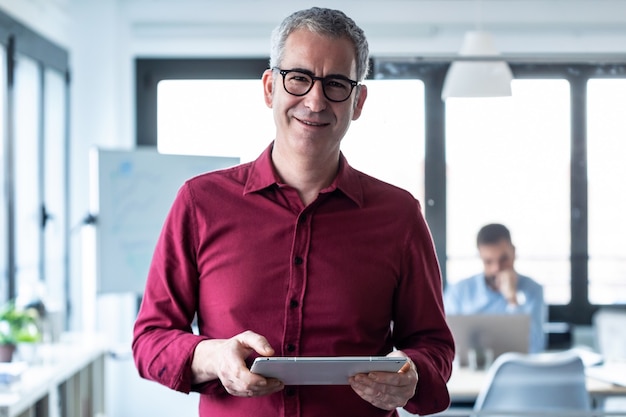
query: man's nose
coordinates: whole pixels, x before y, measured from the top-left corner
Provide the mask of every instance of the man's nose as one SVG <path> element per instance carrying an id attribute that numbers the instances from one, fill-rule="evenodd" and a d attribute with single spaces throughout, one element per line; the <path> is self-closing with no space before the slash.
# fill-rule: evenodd
<path id="1" fill-rule="evenodd" d="M 314 82 L 312 87 L 310 91 L 305 95 L 305 104 L 310 110 L 314 112 L 318 112 L 322 111 L 326 108 L 327 104 L 327 100 L 324 94 L 323 89 L 323 83 L 318 81 Z"/>

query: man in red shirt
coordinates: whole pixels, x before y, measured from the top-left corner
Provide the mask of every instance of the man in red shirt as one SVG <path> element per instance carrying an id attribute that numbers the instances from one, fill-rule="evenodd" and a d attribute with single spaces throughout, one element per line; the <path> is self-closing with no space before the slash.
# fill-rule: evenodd
<path id="1" fill-rule="evenodd" d="M 315 8 L 293 13 L 274 31 L 270 67 L 262 76 L 266 105 L 273 109 L 277 137 L 256 161 L 189 179 L 181 188 L 168 215 L 156 247 L 134 332 L 133 353 L 140 375 L 182 392 L 200 391 L 200 416 L 310 417 L 317 416 L 395 416 L 397 406 L 421 415 L 442 411 L 450 404 L 446 383 L 451 373 L 454 345 L 444 317 L 440 272 L 432 241 L 418 202 L 407 192 L 352 169 L 340 151 L 340 143 L 352 120 L 359 119 L 368 92 L 362 83 L 368 72 L 368 46 L 363 31 L 341 11 Z M 352 376 L 345 386 L 285 386 L 281 381 L 250 373 L 249 366 L 255 356 L 280 356 L 366 356 L 381 355 L 409 357 L 409 362 L 398 372 L 374 372 Z M 197 317 L 198 335 L 192 332 L 193 317 Z"/>

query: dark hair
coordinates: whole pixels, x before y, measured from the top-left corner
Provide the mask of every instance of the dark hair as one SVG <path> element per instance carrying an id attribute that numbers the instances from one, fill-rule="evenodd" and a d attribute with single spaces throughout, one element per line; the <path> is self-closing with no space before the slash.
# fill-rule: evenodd
<path id="1" fill-rule="evenodd" d="M 505 240 L 509 243 L 513 244 L 512 243 L 510 232 L 504 225 L 500 224 L 489 224 L 482 227 L 478 233 L 477 238 L 477 246 L 493 244 L 500 242 L 501 240 Z"/>
<path id="2" fill-rule="evenodd" d="M 280 67 L 287 38 L 293 31 L 303 28 L 316 33 L 334 38 L 347 37 L 353 42 L 355 49 L 357 80 L 362 81 L 367 76 L 369 68 L 369 48 L 364 32 L 353 20 L 340 11 L 325 8 L 314 7 L 296 12 L 288 16 L 273 32 L 270 59 L 270 68 Z"/>

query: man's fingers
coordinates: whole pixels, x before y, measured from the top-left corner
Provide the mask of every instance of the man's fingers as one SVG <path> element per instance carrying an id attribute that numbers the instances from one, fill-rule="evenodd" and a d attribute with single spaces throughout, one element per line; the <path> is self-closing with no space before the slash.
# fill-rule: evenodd
<path id="1" fill-rule="evenodd" d="M 228 393 L 234 396 L 247 397 L 254 397 L 263 396 L 282 390 L 284 386 L 281 381 L 274 379 L 268 379 L 262 378 L 259 380 L 249 384 L 244 383 L 244 380 L 230 380 L 223 384 Z"/>
<path id="2" fill-rule="evenodd" d="M 360 374 L 350 378 L 350 384 L 355 392 L 365 400 L 377 407 L 382 409 L 389 410 L 399 407 L 404 406 L 412 394 L 409 393 L 413 390 L 408 386 L 398 386 L 389 384 L 390 380 L 388 378 L 385 383 L 379 383 L 375 381 L 375 375 Z"/>
<path id="3" fill-rule="evenodd" d="M 251 331 L 246 331 L 225 340 L 208 340 L 200 343 L 196 349 L 193 365 L 195 374 L 199 375 L 204 374 L 204 378 L 198 378 L 197 383 L 217 377 L 228 393 L 235 396 L 252 397 L 267 395 L 283 389 L 285 384 L 275 379 L 267 379 L 260 375 L 251 373 L 246 363 L 246 358 L 255 352 L 263 356 L 273 355 L 274 351 L 265 337 Z"/>
<path id="4" fill-rule="evenodd" d="M 377 407 L 382 409 L 389 410 L 406 405 L 409 399 L 415 395 L 418 377 L 416 367 L 410 359 L 397 373 L 381 372 L 372 372 L 368 374 L 359 374 L 349 379 L 350 384 L 355 392 L 365 400 Z M 391 356 L 408 357 L 402 351 L 395 351 L 386 356 Z"/>
<path id="5" fill-rule="evenodd" d="M 274 354 L 274 350 L 269 343 L 265 337 L 254 332 L 250 331 L 246 331 L 234 337 L 236 340 L 243 345 L 253 350 L 259 354 L 263 356 L 270 356 Z"/>

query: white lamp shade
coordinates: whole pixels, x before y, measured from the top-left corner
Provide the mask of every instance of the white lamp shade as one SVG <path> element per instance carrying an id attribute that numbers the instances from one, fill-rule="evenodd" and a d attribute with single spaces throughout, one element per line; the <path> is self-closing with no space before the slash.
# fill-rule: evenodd
<path id="1" fill-rule="evenodd" d="M 457 61 L 452 63 L 445 78 L 442 93 L 442 100 L 451 97 L 489 97 L 512 96 L 511 83 L 513 75 L 507 63 L 503 61 Z M 498 52 L 495 46 L 490 33 L 482 31 L 471 31 L 466 33 L 460 55 L 465 56 L 497 56 Z"/>

